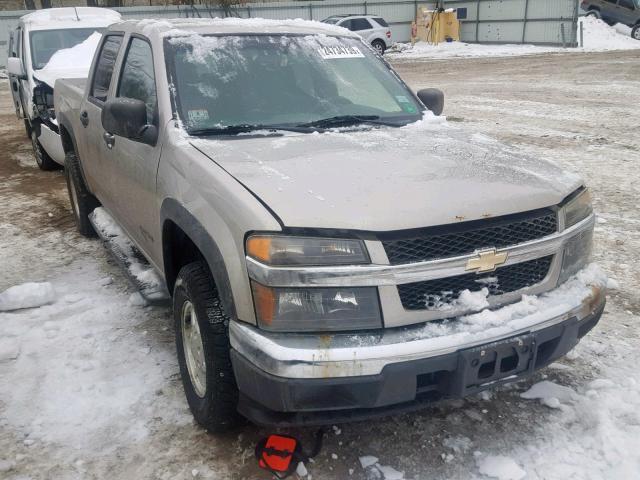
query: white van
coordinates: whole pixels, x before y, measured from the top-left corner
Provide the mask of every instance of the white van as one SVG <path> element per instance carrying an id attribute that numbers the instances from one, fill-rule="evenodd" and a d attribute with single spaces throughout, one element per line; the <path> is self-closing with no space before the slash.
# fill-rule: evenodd
<path id="1" fill-rule="evenodd" d="M 31 138 L 35 157 L 39 167 L 44 170 L 55 169 L 64 164 L 64 153 L 58 131 L 58 126 L 53 108 L 53 82 L 49 74 L 46 81 L 39 77 L 40 72 L 44 75 L 45 68 L 56 52 L 75 47 L 84 42 L 96 32 L 101 32 L 108 26 L 121 20 L 120 14 L 112 10 L 101 8 L 77 7 L 79 8 L 55 8 L 36 11 L 20 18 L 18 27 L 10 33 L 7 67 L 17 116 L 24 120 L 27 135 Z M 68 70 L 56 70 L 57 77 L 87 77 L 84 69 L 70 64 Z M 89 66 L 92 58 L 78 58 L 76 63 Z"/>

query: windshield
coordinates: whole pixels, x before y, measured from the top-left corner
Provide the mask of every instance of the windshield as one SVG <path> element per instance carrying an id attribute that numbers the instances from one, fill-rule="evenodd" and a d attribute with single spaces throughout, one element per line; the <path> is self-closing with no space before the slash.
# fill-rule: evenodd
<path id="1" fill-rule="evenodd" d="M 408 89 L 386 65 L 358 39 L 329 37 L 324 35 L 294 36 L 287 35 L 205 36 L 193 36 L 168 39 L 166 45 L 170 80 L 179 116 L 188 132 L 195 135 L 198 131 L 235 126 L 290 126 L 327 128 L 360 123 L 382 123 L 392 125 L 403 125 L 418 120 L 421 115 L 421 107 Z"/>
<path id="2" fill-rule="evenodd" d="M 83 42 L 95 32 L 103 33 L 104 28 L 79 28 L 77 29 L 43 30 L 31 32 L 30 36 L 31 56 L 33 69 L 38 70 L 44 68 L 54 54 L 59 50 L 73 47 Z"/>

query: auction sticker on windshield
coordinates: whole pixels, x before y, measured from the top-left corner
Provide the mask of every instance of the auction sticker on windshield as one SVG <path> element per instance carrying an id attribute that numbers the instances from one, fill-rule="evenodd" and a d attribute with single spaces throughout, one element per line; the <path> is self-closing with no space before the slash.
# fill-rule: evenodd
<path id="1" fill-rule="evenodd" d="M 319 49 L 320 54 L 323 59 L 355 58 L 364 58 L 364 55 L 357 47 L 342 45 L 338 46 L 324 46 Z"/>

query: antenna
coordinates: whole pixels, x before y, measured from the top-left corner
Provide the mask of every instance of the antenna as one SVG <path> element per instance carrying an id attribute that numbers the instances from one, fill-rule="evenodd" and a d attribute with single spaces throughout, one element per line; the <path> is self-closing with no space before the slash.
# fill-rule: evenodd
<path id="1" fill-rule="evenodd" d="M 77 21 L 81 21 L 80 20 L 77 10 L 77 7 L 74 7 L 74 11 L 76 15 Z"/>

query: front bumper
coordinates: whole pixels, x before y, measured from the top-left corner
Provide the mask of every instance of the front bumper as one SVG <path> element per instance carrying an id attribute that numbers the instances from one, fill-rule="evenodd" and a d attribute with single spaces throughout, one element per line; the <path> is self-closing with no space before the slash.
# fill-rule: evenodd
<path id="1" fill-rule="evenodd" d="M 436 399 L 462 397 L 530 374 L 566 354 L 598 323 L 606 302 L 604 285 L 586 287 L 587 293 L 571 307 L 564 306 L 552 308 L 547 312 L 532 312 L 505 325 L 489 328 L 470 336 L 463 331 L 436 336 L 439 326 L 420 326 L 366 334 L 315 335 L 268 334 L 248 325 L 233 321 L 230 327 L 233 366 L 241 395 L 239 411 L 255 423 L 273 425 L 311 425 L 355 420 L 392 413 L 417 409 Z"/>

